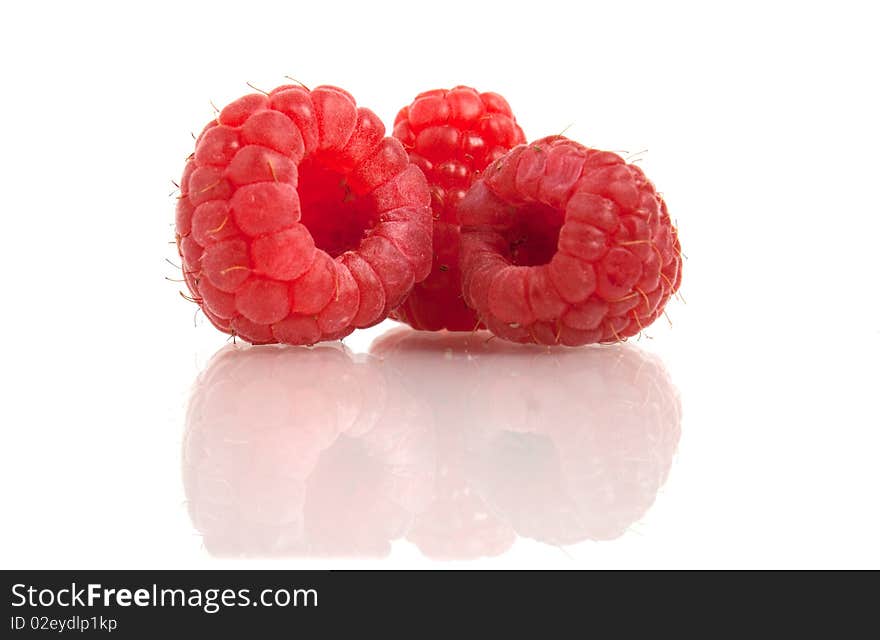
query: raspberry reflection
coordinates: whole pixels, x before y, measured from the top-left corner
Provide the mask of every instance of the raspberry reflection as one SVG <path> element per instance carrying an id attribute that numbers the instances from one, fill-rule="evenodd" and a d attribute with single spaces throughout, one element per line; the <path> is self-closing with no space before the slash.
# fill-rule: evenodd
<path id="1" fill-rule="evenodd" d="M 212 556 L 385 556 L 392 540 L 401 537 L 411 525 L 414 513 L 424 509 L 431 497 L 435 458 L 428 414 L 413 398 L 396 393 L 393 406 L 386 393 L 395 384 L 370 358 L 355 359 L 347 352 L 337 347 L 227 347 L 217 354 L 197 382 L 189 405 L 184 452 L 184 481 L 191 519 Z"/>
<path id="2" fill-rule="evenodd" d="M 617 538 L 646 513 L 666 479 L 679 440 L 681 404 L 660 360 L 628 344 L 560 351 L 514 345 L 479 334 L 422 333 L 400 328 L 378 338 L 368 356 L 355 357 L 338 347 L 226 347 L 215 356 L 195 386 L 188 413 L 184 457 L 184 481 L 192 520 L 210 554 L 224 556 L 386 556 L 394 540 L 407 539 L 432 559 L 466 559 L 503 554 L 520 535 L 556 546 Z"/>

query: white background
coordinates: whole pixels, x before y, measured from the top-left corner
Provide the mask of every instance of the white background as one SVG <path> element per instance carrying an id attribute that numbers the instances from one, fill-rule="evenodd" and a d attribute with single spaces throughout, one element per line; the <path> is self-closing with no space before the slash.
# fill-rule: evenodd
<path id="1" fill-rule="evenodd" d="M 878 364 L 880 337 L 877 254 L 880 223 L 876 18 L 867 3 L 559 3 L 226 3 L 7 3 L 0 11 L 3 218 L 2 405 L 0 566 L 11 567 L 427 566 L 554 567 L 880 567 Z M 659 355 L 682 400 L 681 440 L 668 478 L 651 509 L 614 542 L 587 541 L 563 548 L 521 537 L 501 556 L 484 561 L 436 564 L 403 539 L 395 541 L 385 559 L 220 559 L 211 557 L 188 515 L 181 470 L 185 412 L 191 385 L 226 338 L 203 321 L 193 324 L 193 307 L 178 296 L 174 267 L 172 185 L 193 145 L 190 135 L 214 115 L 209 100 L 220 106 L 248 90 L 246 80 L 268 90 L 286 74 L 309 84 L 341 85 L 390 124 L 397 110 L 422 90 L 464 84 L 506 95 L 529 139 L 560 132 L 589 145 L 634 154 L 666 197 L 686 253 L 682 301 L 669 304 L 673 328 L 659 321 L 636 346 Z M 352 353 L 363 353 L 391 322 L 345 339 Z"/>

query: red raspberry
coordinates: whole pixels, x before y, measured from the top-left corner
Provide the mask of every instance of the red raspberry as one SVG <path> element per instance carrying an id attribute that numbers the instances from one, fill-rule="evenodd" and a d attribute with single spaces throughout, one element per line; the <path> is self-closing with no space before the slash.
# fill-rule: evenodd
<path id="1" fill-rule="evenodd" d="M 494 93 L 480 93 L 469 87 L 460 86 L 450 90 L 434 90 L 419 94 L 411 105 L 402 109 L 396 117 L 393 135 L 402 141 L 410 156 L 410 160 L 424 171 L 431 188 L 434 223 L 434 254 L 432 270 L 428 278 L 415 286 L 406 300 L 391 316 L 418 329 L 431 330 L 443 329 L 469 331 L 477 326 L 477 316 L 462 302 L 459 263 L 460 232 L 455 207 L 480 172 L 515 145 L 525 142 L 525 138 L 504 98 Z"/>
<path id="2" fill-rule="evenodd" d="M 515 342 L 573 346 L 599 342 L 616 342 L 639 333 L 662 313 L 664 306 L 681 282 L 681 253 L 678 238 L 664 202 L 640 169 L 612 153 L 591 149 L 558 135 L 517 147 L 491 165 L 463 199 L 458 210 L 462 228 L 461 268 L 464 300 L 477 311 L 482 321 L 498 336 Z"/>
<path id="3" fill-rule="evenodd" d="M 184 170 L 177 213 L 177 237 L 186 281 L 196 302 L 217 328 L 255 343 L 311 344 L 321 340 L 342 338 L 355 328 L 373 325 L 385 318 L 430 271 L 431 241 L 430 196 L 422 171 L 410 164 L 400 141 L 384 136 L 384 126 L 373 112 L 357 105 L 347 92 L 327 85 L 310 91 L 298 86 L 280 86 L 268 94 L 249 94 L 228 105 L 202 132 Z"/>

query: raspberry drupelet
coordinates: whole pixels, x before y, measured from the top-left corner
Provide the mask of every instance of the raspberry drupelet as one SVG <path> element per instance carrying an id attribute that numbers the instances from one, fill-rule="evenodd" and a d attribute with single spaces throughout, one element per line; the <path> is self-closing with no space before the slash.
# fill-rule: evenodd
<path id="1" fill-rule="evenodd" d="M 431 270 L 431 230 L 430 193 L 422 171 L 410 163 L 402 144 L 385 134 L 385 127 L 372 111 L 356 105 L 354 98 L 342 89 L 325 85 L 311 90 L 286 84 L 266 94 L 249 94 L 227 105 L 202 132 L 184 170 L 176 219 L 177 241 L 186 281 L 194 299 L 217 328 L 255 344 L 272 343 L 307 344 L 344 337 L 356 328 L 370 326 L 383 320 Z"/>
<path id="2" fill-rule="evenodd" d="M 626 164 L 617 154 L 588 148 L 560 135 L 517 147 L 488 167 L 480 179 L 476 181 L 458 207 L 462 236 L 461 260 L 463 297 L 493 333 L 512 342 L 575 346 L 591 343 L 621 341 L 642 331 L 661 314 L 670 296 L 678 290 L 681 280 L 681 249 L 664 201 L 638 166 Z"/>
<path id="3" fill-rule="evenodd" d="M 456 211 L 457 204 L 484 168 L 516 145 L 525 142 L 523 132 L 517 124 L 506 100 L 496 93 L 480 93 L 469 87 L 459 86 L 449 90 L 433 90 L 419 94 L 411 105 L 403 108 L 396 117 L 393 135 L 403 142 L 413 163 L 423 170 L 430 186 L 434 220 L 433 235 L 434 256 L 430 276 L 416 286 L 404 302 L 391 316 L 418 329 L 435 330 L 471 331 L 479 325 L 476 315 L 462 301 L 459 262 L 460 233 Z"/>

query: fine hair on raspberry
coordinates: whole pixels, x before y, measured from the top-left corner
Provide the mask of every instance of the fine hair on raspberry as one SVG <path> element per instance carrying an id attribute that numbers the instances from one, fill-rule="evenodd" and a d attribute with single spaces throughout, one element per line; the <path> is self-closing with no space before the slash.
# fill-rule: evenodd
<path id="1" fill-rule="evenodd" d="M 670 296 L 678 290 L 681 280 L 681 252 L 677 232 L 671 221 L 666 204 L 639 167 L 627 163 L 615 153 L 591 149 L 560 135 L 516 147 L 492 164 L 472 186 L 458 207 L 462 233 L 461 261 L 463 297 L 493 333 L 512 342 L 575 346 L 601 342 L 617 342 L 638 334 L 660 316 Z"/>
<path id="2" fill-rule="evenodd" d="M 424 171 L 430 188 L 433 214 L 433 264 L 431 274 L 422 282 L 417 284 L 404 302 L 392 313 L 392 317 L 407 323 L 417 329 L 434 330 L 470 331 L 480 326 L 476 314 L 462 300 L 459 264 L 460 234 L 456 208 L 473 182 L 490 163 L 502 156 L 512 147 L 526 141 L 506 100 L 498 93 L 484 92 L 465 86 L 458 86 L 450 90 L 438 89 L 420 93 L 411 104 L 400 110 L 395 120 L 393 135 L 403 143 L 412 162 Z"/>
<path id="3" fill-rule="evenodd" d="M 357 106 L 353 97 L 342 89 L 323 85 L 312 90 L 287 84 L 264 94 L 249 94 L 229 104 L 202 131 L 182 174 L 176 220 L 177 241 L 186 281 L 194 299 L 216 328 L 256 344 L 272 343 L 307 344 L 344 337 L 355 329 L 379 323 L 429 274 L 432 265 L 430 194 L 422 171 L 410 163 L 401 142 L 385 135 L 384 125 L 371 110 Z"/>

